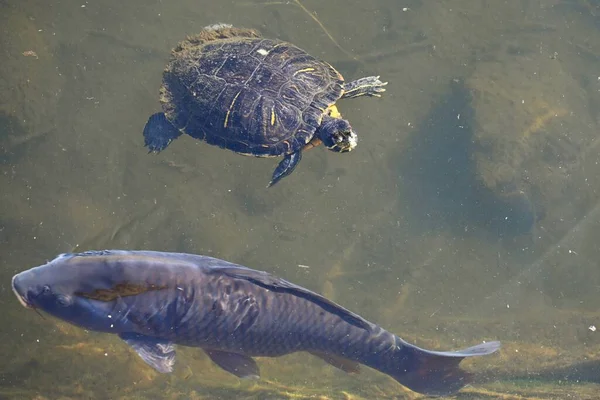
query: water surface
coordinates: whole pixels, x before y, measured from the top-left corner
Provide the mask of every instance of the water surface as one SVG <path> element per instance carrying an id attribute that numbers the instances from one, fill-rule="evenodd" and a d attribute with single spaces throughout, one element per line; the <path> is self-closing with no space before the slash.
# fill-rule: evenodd
<path id="1" fill-rule="evenodd" d="M 596 308 L 600 298 L 599 248 L 595 239 L 600 230 L 598 143 L 599 4 L 593 1 L 365 1 L 344 0 L 261 3 L 257 1 L 6 1 L 0 1 L 0 305 L 3 322 L 0 326 L 0 399 L 208 399 L 255 398 L 390 399 L 415 397 L 388 377 L 365 369 L 361 375 L 349 376 L 304 353 L 259 361 L 263 379 L 256 383 L 242 382 L 218 369 L 197 349 L 180 349 L 175 374 L 157 375 L 117 338 L 88 332 L 22 309 L 10 290 L 11 276 L 64 252 L 106 248 L 149 249 L 210 255 L 273 273 L 318 292 L 420 346 L 439 349 L 463 348 L 485 340 L 501 340 L 504 346 L 500 354 L 464 363 L 467 369 L 480 372 L 477 383 L 459 394 L 458 398 L 593 398 L 599 388 L 600 314 Z M 375 74 L 390 82 L 384 98 L 340 101 L 340 109 L 359 134 L 359 148 L 348 154 L 334 154 L 321 147 L 306 153 L 297 171 L 270 190 L 265 187 L 278 160 L 246 158 L 182 136 L 159 155 L 147 155 L 141 134 L 148 116 L 159 110 L 158 87 L 171 48 L 180 40 L 217 21 L 260 30 L 266 36 L 288 40 L 336 66 L 347 80 Z"/>

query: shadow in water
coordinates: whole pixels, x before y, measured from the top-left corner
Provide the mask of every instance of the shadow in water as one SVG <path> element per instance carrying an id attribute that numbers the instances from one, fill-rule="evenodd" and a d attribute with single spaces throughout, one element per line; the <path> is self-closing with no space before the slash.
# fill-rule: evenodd
<path id="1" fill-rule="evenodd" d="M 600 360 L 579 362 L 572 365 L 561 367 L 550 367 L 536 371 L 532 371 L 525 374 L 520 374 L 502 373 L 498 374 L 491 372 L 485 372 L 477 373 L 475 381 L 479 384 L 494 381 L 505 381 L 512 382 L 517 381 L 530 382 L 552 382 L 550 383 L 560 382 L 563 384 L 579 384 L 583 382 L 600 384 Z"/>
<path id="2" fill-rule="evenodd" d="M 474 111 L 470 93 L 460 80 L 451 81 L 449 92 L 439 100 L 421 123 L 399 156 L 399 165 L 401 190 L 410 216 L 416 220 L 411 224 L 425 231 L 436 229 L 449 229 L 463 235 L 477 228 L 483 228 L 501 237 L 512 237 L 529 233 L 535 221 L 535 210 L 531 202 L 524 192 L 511 188 L 500 191 L 494 191 L 484 185 L 480 179 L 476 164 L 472 156 L 474 149 L 473 134 L 475 127 Z"/>
<path id="3" fill-rule="evenodd" d="M 0 139 L 2 139 L 22 133 L 24 130 L 17 118 L 13 116 L 0 111 Z"/>

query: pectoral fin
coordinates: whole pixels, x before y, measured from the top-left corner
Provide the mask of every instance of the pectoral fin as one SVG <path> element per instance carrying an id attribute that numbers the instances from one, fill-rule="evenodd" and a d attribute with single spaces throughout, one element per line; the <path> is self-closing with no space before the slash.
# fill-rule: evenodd
<path id="1" fill-rule="evenodd" d="M 239 354 L 221 351 L 211 350 L 205 350 L 205 351 L 213 362 L 223 369 L 243 379 L 259 379 L 260 375 L 259 369 L 255 361 L 250 357 Z"/>
<path id="2" fill-rule="evenodd" d="M 347 373 L 360 373 L 360 368 L 359 363 L 349 360 L 345 358 L 325 353 L 315 352 L 310 352 L 310 354 L 320 358 L 329 364 Z"/>
<path id="3" fill-rule="evenodd" d="M 135 350 L 140 357 L 149 365 L 159 372 L 164 373 L 169 373 L 173 371 L 173 366 L 175 362 L 176 353 L 174 344 L 168 341 L 158 339 L 134 333 L 123 333 L 118 336 Z"/>

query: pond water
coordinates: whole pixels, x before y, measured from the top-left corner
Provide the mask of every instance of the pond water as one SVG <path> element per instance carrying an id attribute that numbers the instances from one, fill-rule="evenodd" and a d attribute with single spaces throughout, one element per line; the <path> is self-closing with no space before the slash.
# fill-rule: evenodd
<path id="1" fill-rule="evenodd" d="M 50 260 L 60 253 L 98 249 L 141 249 L 204 254 L 272 273 L 321 294 L 418 346 L 449 351 L 496 339 L 504 344 L 497 354 L 463 362 L 464 367 L 475 374 L 475 382 L 457 394 L 457 398 L 558 398 L 595 399 L 600 388 L 600 267 L 600 249 L 594 236 L 600 233 L 598 127 L 600 108 L 600 2 L 588 0 L 465 1 L 381 0 L 370 2 L 352 0 L 263 2 L 259 1 L 23 1 L 0 0 L 0 313 L 0 399 L 391 399 L 420 397 L 383 374 L 364 368 L 359 376 L 346 374 L 305 353 L 258 359 L 262 380 L 245 382 L 217 368 L 200 349 L 180 348 L 174 373 L 157 374 L 117 337 L 87 331 L 23 309 L 11 291 L 12 275 Z M 160 154 L 148 154 L 142 134 L 148 116 L 160 110 L 159 94 L 162 72 L 176 43 L 217 21 L 258 30 L 263 36 L 288 41 L 335 66 L 347 80 L 376 74 L 389 83 L 383 97 L 340 100 L 338 108 L 358 133 L 358 147 L 348 154 L 335 154 L 322 147 L 307 151 L 295 172 L 271 188 L 265 188 L 279 159 L 244 157 L 183 135 Z"/>

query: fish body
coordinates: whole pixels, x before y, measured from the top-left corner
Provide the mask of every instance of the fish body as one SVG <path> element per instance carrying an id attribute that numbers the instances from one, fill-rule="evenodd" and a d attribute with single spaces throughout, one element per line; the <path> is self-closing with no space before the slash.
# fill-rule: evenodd
<path id="1" fill-rule="evenodd" d="M 146 363 L 162 373 L 172 372 L 175 361 L 175 345 L 201 347 L 217 365 L 241 378 L 259 378 L 259 369 L 252 357 L 275 357 L 299 351 L 306 351 L 347 372 L 358 372 L 358 365 L 363 364 L 389 375 L 412 390 L 426 394 L 443 395 L 455 392 L 468 383 L 469 375 L 457 366 L 463 358 L 494 353 L 501 345 L 497 342 L 490 342 L 455 352 L 438 352 L 421 349 L 314 292 L 269 274 L 214 258 L 199 255 L 142 251 L 107 250 L 61 255 L 44 265 L 19 273 L 12 278 L 12 289 L 23 306 L 42 310 L 56 317 L 89 330 L 116 334 L 134 349 Z"/>

